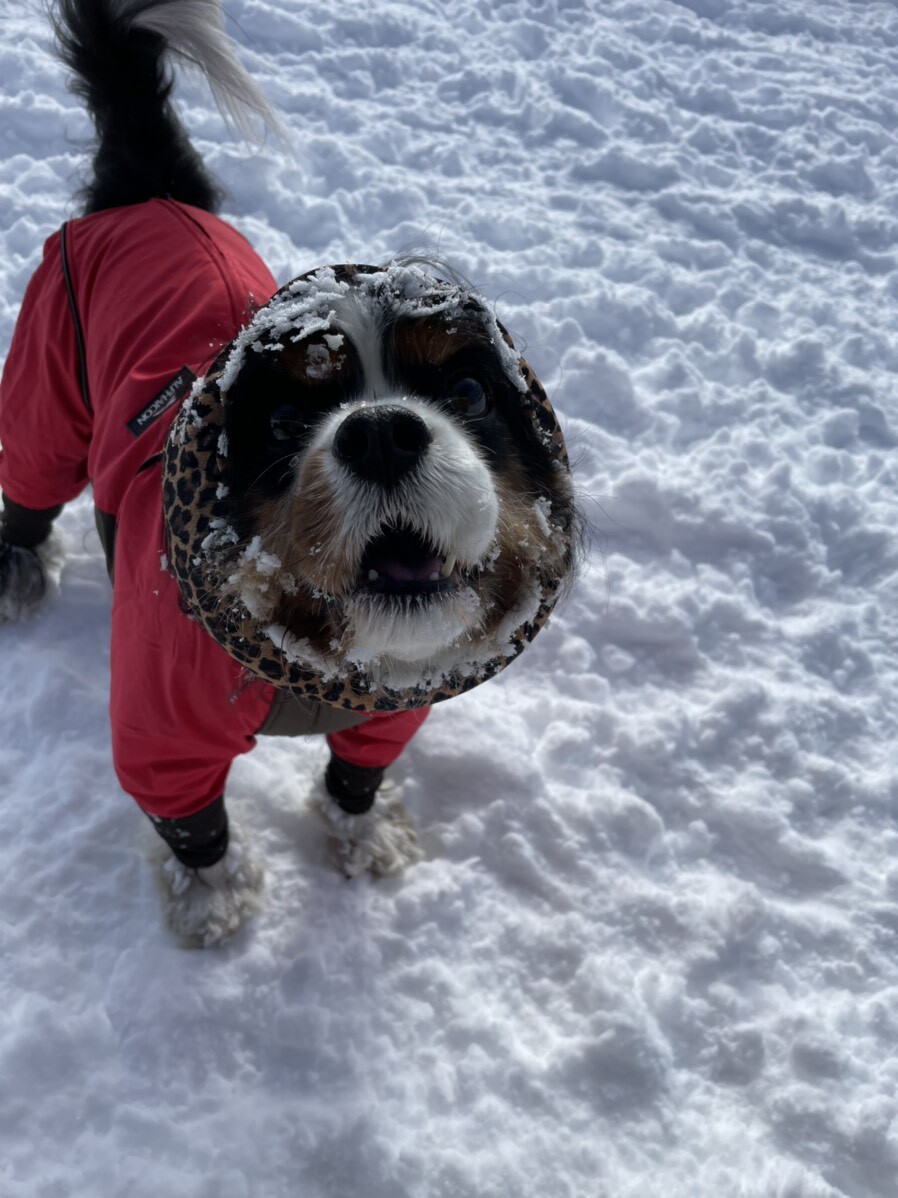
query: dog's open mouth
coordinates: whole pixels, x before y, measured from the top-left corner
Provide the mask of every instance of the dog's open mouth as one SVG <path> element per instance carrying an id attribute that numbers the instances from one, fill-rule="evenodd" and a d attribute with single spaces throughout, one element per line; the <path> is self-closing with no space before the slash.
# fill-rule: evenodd
<path id="1" fill-rule="evenodd" d="M 428 596 L 455 589 L 462 581 L 462 574 L 455 558 L 446 556 L 427 543 L 416 531 L 404 527 L 398 528 L 390 527 L 382 530 L 368 545 L 361 561 L 357 585 L 359 590 L 374 594 Z"/>

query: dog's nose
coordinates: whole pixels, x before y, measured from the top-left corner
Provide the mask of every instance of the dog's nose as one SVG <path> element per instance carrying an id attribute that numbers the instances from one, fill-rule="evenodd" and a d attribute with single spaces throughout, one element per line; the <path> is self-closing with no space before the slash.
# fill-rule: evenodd
<path id="1" fill-rule="evenodd" d="M 392 486 L 416 466 L 424 454 L 432 438 L 425 422 L 418 414 L 406 408 L 397 406 L 374 406 L 355 411 L 342 422 L 334 436 L 333 452 L 336 459 L 362 479 L 384 486 Z"/>

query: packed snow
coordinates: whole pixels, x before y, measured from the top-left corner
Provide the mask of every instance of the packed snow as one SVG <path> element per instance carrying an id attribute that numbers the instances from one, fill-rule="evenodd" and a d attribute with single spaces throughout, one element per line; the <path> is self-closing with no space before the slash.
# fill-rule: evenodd
<path id="1" fill-rule="evenodd" d="M 228 32 L 292 139 L 249 150 L 230 135 L 203 82 L 186 74 L 177 94 L 197 144 L 230 192 L 226 213 L 283 280 L 320 265 L 433 250 L 474 281 L 516 338 L 562 415 L 585 510 L 594 530 L 588 567 L 572 595 L 518 661 L 493 681 L 440 706 L 395 769 L 427 856 L 399 880 L 342 879 L 307 801 L 327 755 L 321 742 L 263 742 L 231 772 L 231 811 L 266 859 L 264 910 L 220 950 L 184 952 L 163 931 L 153 879 L 154 833 L 112 773 L 107 725 L 109 589 L 87 494 L 62 514 L 65 563 L 47 607 L 27 625 L 0 628 L 0 1193 L 6 1198 L 622 1198 L 893 1198 L 898 1191 L 898 656 L 898 440 L 896 308 L 898 301 L 898 8 L 885 0 L 423 0 L 344 5 L 312 0 L 228 0 Z M 1 0 L 0 353 L 8 346 L 19 301 L 46 236 L 71 214 L 89 126 L 53 57 L 40 4 Z"/>

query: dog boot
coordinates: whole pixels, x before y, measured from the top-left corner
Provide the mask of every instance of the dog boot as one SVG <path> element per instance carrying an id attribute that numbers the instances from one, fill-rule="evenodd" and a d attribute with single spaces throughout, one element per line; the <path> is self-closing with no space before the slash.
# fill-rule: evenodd
<path id="1" fill-rule="evenodd" d="M 3 506 L 0 512 L 0 623 L 17 621 L 31 614 L 41 602 L 47 590 L 47 577 L 44 560 L 37 547 L 43 545 L 49 536 L 53 522 L 62 510 L 60 506 L 44 509 L 29 509 L 15 503 L 7 496 L 3 496 Z"/>
<path id="2" fill-rule="evenodd" d="M 47 585 L 46 573 L 38 553 L 31 549 L 0 542 L 0 623 L 17 621 L 30 615 L 38 606 L 46 593 Z"/>
<path id="3" fill-rule="evenodd" d="M 220 798 L 196 815 L 180 819 L 151 818 L 154 828 L 173 852 L 162 861 L 159 874 L 166 924 L 183 947 L 207 947 L 231 936 L 245 920 L 257 911 L 263 880 L 262 869 L 250 854 L 239 830 L 229 827 L 224 801 Z"/>
<path id="4" fill-rule="evenodd" d="M 332 754 L 325 773 L 325 785 L 328 792 L 343 812 L 354 816 L 366 813 L 373 805 L 379 788 L 383 781 L 385 770 L 381 767 L 370 767 L 354 765 Z"/>
<path id="5" fill-rule="evenodd" d="M 325 774 L 323 792 L 316 797 L 316 804 L 327 824 L 332 839 L 338 866 L 348 878 L 367 872 L 377 876 L 395 873 L 422 859 L 423 855 L 407 812 L 401 801 L 399 789 L 392 782 L 383 783 L 384 769 L 355 766 L 332 755 Z"/>

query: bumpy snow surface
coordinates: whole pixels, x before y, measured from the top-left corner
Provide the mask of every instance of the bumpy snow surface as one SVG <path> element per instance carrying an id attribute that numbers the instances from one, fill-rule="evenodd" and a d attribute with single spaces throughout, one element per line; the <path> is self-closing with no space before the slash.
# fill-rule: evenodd
<path id="1" fill-rule="evenodd" d="M 197 79 L 178 90 L 197 143 L 231 192 L 227 213 L 283 279 L 326 262 L 377 261 L 421 245 L 445 255 L 493 301 L 562 412 L 587 512 L 595 528 L 590 568 L 566 606 L 503 676 L 439 708 L 396 768 L 428 855 L 400 881 L 342 880 L 306 801 L 326 755 L 322 743 L 263 742 L 231 772 L 231 809 L 266 858 L 265 909 L 221 950 L 183 952 L 162 931 L 148 856 L 153 835 L 112 772 L 106 721 L 108 589 L 87 495 L 60 520 L 68 558 L 48 607 L 29 624 L 0 630 L 0 1193 L 9 1198 L 727 1198 L 893 1198 L 898 1188 L 898 850 L 895 724 L 898 705 L 898 490 L 895 315 L 898 302 L 898 10 L 883 0 L 419 0 L 349 5 L 311 0 L 228 0 L 229 31 L 294 138 L 294 156 L 270 143 L 248 162 Z M 19 300 L 44 238 L 69 214 L 88 122 L 66 90 L 36 5 L 0 0 L 3 158 L 0 164 L 0 343 L 8 345 Z"/>

